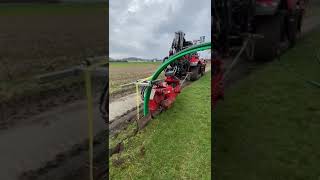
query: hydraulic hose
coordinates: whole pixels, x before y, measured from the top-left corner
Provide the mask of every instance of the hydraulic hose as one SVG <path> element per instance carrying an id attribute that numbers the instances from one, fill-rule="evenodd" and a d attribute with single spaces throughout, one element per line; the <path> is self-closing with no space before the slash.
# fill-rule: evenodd
<path id="1" fill-rule="evenodd" d="M 146 88 L 144 96 L 144 116 L 147 116 L 149 113 L 149 103 L 152 86 L 152 81 L 156 80 L 161 73 L 168 65 L 182 57 L 188 54 L 195 53 L 193 52 L 203 51 L 209 49 L 211 49 L 211 42 L 207 42 L 209 43 L 204 43 L 197 45 L 191 47 L 181 51 L 172 56 L 169 57 L 155 72 L 151 77 L 150 82 L 151 80 L 151 85 Z"/>

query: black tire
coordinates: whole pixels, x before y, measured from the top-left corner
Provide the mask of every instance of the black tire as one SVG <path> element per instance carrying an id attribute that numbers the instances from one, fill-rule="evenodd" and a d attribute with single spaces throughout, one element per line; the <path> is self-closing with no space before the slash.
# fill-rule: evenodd
<path id="1" fill-rule="evenodd" d="M 281 28 L 282 16 L 280 15 L 276 15 L 272 16 L 267 16 L 257 17 L 257 21 L 258 23 L 256 29 L 256 33 L 262 35 L 263 37 L 258 39 L 255 41 L 254 58 L 257 61 L 264 61 L 273 60 L 276 56 L 278 54 L 280 41 L 281 39 Z"/>
<path id="2" fill-rule="evenodd" d="M 190 79 L 191 81 L 195 81 L 199 79 L 199 75 L 200 67 L 198 64 L 197 66 L 191 67 L 191 72 Z"/>
<path id="3" fill-rule="evenodd" d="M 287 31 L 289 43 L 289 47 L 291 48 L 295 46 L 297 38 L 297 36 L 299 28 L 299 23 L 300 19 L 299 14 L 298 12 L 295 12 L 291 14 L 288 18 Z"/>

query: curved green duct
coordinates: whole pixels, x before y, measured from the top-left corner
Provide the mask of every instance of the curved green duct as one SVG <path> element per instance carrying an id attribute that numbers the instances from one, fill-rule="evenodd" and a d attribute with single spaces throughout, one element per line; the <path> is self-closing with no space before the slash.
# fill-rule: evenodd
<path id="1" fill-rule="evenodd" d="M 163 63 L 155 72 L 151 77 L 150 82 L 156 80 L 163 70 L 170 64 L 180 58 L 188 54 L 195 53 L 193 52 L 203 51 L 209 49 L 211 49 L 211 42 L 207 42 L 209 43 L 205 43 L 197 45 L 191 47 L 181 51 L 174 55 L 169 57 L 168 60 Z M 148 105 L 149 103 L 152 86 L 148 86 L 145 92 L 144 99 L 144 116 L 147 116 L 149 113 L 149 107 Z"/>

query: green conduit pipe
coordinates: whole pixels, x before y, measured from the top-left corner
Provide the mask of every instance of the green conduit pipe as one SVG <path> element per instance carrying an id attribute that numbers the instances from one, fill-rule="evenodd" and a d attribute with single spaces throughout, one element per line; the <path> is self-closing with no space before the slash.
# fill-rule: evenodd
<path id="1" fill-rule="evenodd" d="M 168 58 L 168 60 L 163 63 L 155 72 L 151 77 L 150 82 L 156 80 L 163 70 L 170 64 L 185 55 L 200 51 L 205 51 L 203 50 L 211 49 L 211 42 L 207 42 L 209 43 L 204 43 L 197 45 L 191 47 L 181 51 L 174 55 Z M 145 92 L 146 92 L 144 96 L 144 116 L 147 116 L 149 113 L 149 103 L 152 86 L 148 86 Z"/>

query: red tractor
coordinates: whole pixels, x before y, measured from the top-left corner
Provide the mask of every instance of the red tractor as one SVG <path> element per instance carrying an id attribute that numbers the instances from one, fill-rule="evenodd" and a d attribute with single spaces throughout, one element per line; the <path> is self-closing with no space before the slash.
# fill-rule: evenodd
<path id="1" fill-rule="evenodd" d="M 176 76 L 180 79 L 185 78 L 189 73 L 189 77 L 191 81 L 194 81 L 198 79 L 203 75 L 204 75 L 206 66 L 206 61 L 200 58 L 198 53 L 190 54 L 186 55 L 175 62 L 169 65 L 172 67 L 177 67 L 177 69 Z M 194 42 L 188 41 L 185 40 L 185 35 L 186 34 L 181 31 L 177 31 L 179 32 L 175 32 L 175 36 L 173 40 L 171 48 L 169 52 L 169 56 L 171 56 L 178 52 L 191 46 L 196 44 L 198 42 L 204 42 L 204 37 L 201 37 L 201 40 L 198 40 Z M 165 57 L 163 61 L 164 63 L 168 58 L 169 57 Z"/>
<path id="2" fill-rule="evenodd" d="M 221 53 L 226 54 L 230 53 L 230 49 L 235 49 L 243 44 L 243 42 L 249 38 L 251 39 L 246 48 L 246 52 L 247 58 L 254 60 L 270 60 L 275 57 L 281 48 L 286 45 L 292 48 L 295 44 L 297 35 L 301 31 L 302 23 L 302 19 L 305 9 L 306 0 L 215 0 L 213 3 L 213 29 L 214 42 L 219 49 Z"/>
<path id="3" fill-rule="evenodd" d="M 158 81 L 154 82 L 151 93 L 149 103 L 149 110 L 151 114 L 153 116 L 157 114 L 163 110 L 169 109 L 171 107 L 177 96 L 181 91 L 181 86 L 182 84 L 180 80 L 175 75 L 177 71 L 177 67 L 176 67 L 172 69 L 168 69 L 164 72 L 166 77 L 164 81 Z"/>
<path id="4" fill-rule="evenodd" d="M 200 58 L 198 53 L 194 53 L 192 54 L 187 54 L 169 64 L 170 65 L 164 64 L 163 65 L 167 66 L 164 70 L 165 76 L 165 80 L 159 80 L 151 81 L 145 80 L 139 83 L 140 86 L 142 86 L 141 93 L 141 97 L 144 101 L 145 94 L 145 90 L 149 87 L 151 87 L 151 91 L 150 98 L 148 102 L 148 107 L 149 115 L 142 118 L 137 121 L 140 129 L 144 127 L 150 119 L 162 111 L 170 108 L 173 104 L 177 97 L 181 91 L 183 83 L 190 77 L 190 81 L 194 81 L 200 78 L 205 73 L 206 61 Z M 169 57 L 164 58 L 163 62 L 180 51 L 185 49 L 195 44 L 190 41 L 186 41 L 184 38 L 184 33 L 180 31 L 175 33 L 175 37 L 172 43 L 172 46 L 169 52 Z M 202 37 L 200 42 L 204 42 L 204 38 Z"/>
<path id="5" fill-rule="evenodd" d="M 190 75 L 190 80 L 193 81 L 198 80 L 200 76 L 204 75 L 205 72 L 206 62 L 204 59 L 200 59 L 198 53 L 194 53 L 196 54 L 186 55 L 186 59 L 187 59 L 190 65 L 188 73 L 189 71 Z"/>
<path id="6" fill-rule="evenodd" d="M 213 98 L 213 104 L 215 104 L 218 99 L 223 97 L 223 85 L 225 76 L 222 65 L 222 57 L 228 56 L 236 51 L 238 54 L 245 55 L 246 59 L 260 61 L 271 60 L 274 58 L 283 50 L 295 46 L 297 35 L 301 32 L 303 16 L 305 12 L 305 7 L 308 0 L 214 0 L 213 5 L 213 29 L 212 27 L 213 42 L 215 49 L 213 49 L 212 64 L 213 68 L 212 89 L 214 95 Z"/>

